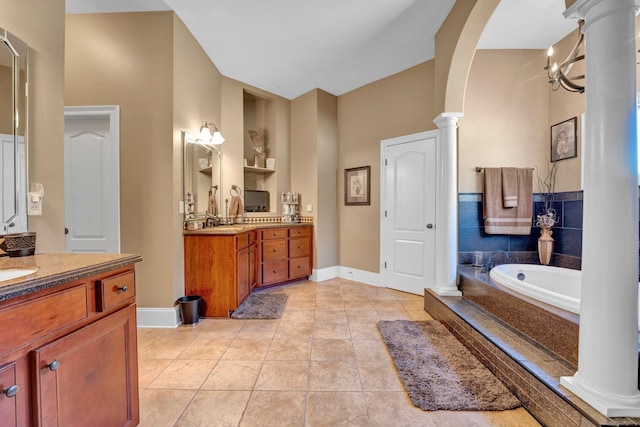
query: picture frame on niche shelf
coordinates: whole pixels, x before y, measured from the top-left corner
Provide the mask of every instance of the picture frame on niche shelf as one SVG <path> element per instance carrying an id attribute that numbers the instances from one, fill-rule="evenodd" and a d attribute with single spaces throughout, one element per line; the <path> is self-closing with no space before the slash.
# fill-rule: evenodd
<path id="1" fill-rule="evenodd" d="M 353 168 L 345 169 L 344 180 L 344 199 L 345 206 L 358 205 L 370 205 L 370 166 L 365 166 Z"/>
<path id="2" fill-rule="evenodd" d="M 577 117 L 572 118 L 551 126 L 551 142 L 550 146 L 551 152 L 550 158 L 551 162 L 577 157 Z"/>

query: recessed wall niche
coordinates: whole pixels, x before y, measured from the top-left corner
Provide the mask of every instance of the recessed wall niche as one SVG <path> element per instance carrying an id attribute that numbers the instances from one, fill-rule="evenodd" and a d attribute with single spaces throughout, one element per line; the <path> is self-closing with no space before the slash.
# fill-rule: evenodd
<path id="1" fill-rule="evenodd" d="M 244 90 L 243 95 L 244 155 L 244 172 L 245 210 L 252 211 L 252 205 L 247 206 L 246 191 L 269 191 L 269 212 L 277 212 L 278 208 L 277 199 L 277 146 L 275 138 L 276 114 L 274 101 Z"/>

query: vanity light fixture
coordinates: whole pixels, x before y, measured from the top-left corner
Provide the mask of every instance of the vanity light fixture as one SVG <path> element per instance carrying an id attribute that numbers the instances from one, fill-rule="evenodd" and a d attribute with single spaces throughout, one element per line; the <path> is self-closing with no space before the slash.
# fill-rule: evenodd
<path id="1" fill-rule="evenodd" d="M 547 64 L 544 69 L 547 71 L 552 90 L 555 91 L 562 86 L 566 91 L 583 93 L 585 89 L 584 84 L 580 84 L 575 81 L 584 81 L 586 75 L 569 76 L 571 69 L 575 63 L 585 59 L 585 54 L 579 55 L 579 53 L 584 44 L 584 34 L 582 31 L 584 20 L 578 20 L 578 29 L 579 37 L 577 42 L 573 49 L 565 60 L 559 66 L 556 61 L 551 64 L 552 57 L 554 52 L 552 46 L 548 49 L 547 56 Z"/>
<path id="2" fill-rule="evenodd" d="M 223 143 L 225 139 L 214 123 L 209 122 L 205 122 L 205 124 L 201 127 L 200 132 L 199 138 L 202 142 L 206 144 L 219 145 Z"/>

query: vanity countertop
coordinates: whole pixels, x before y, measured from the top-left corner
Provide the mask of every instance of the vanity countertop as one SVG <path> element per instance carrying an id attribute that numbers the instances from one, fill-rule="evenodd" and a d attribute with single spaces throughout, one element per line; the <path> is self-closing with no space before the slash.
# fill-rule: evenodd
<path id="1" fill-rule="evenodd" d="M 313 226 L 313 223 L 306 222 L 302 222 L 298 223 L 245 223 L 230 225 L 216 226 L 199 230 L 185 230 L 183 234 L 186 235 L 234 235 L 253 230 L 269 228 L 285 228 L 303 226 Z"/>
<path id="2" fill-rule="evenodd" d="M 53 253 L 49 254 L 39 254 L 23 257 L 0 257 L 0 270 L 30 268 L 37 267 L 38 271 L 21 277 L 0 282 L 0 302 L 76 280 L 94 275 L 142 261 L 142 256 L 133 254 L 84 254 Z"/>

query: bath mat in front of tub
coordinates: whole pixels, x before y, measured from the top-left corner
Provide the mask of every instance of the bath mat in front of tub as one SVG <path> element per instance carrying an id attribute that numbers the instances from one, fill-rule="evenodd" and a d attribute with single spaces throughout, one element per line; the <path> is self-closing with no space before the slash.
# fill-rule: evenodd
<path id="1" fill-rule="evenodd" d="M 288 297 L 286 294 L 274 293 L 259 293 L 251 293 L 248 298 L 232 313 L 231 318 L 236 319 L 277 319 L 281 318 Z"/>
<path id="2" fill-rule="evenodd" d="M 398 320 L 378 322 L 378 326 L 400 376 L 402 382 L 414 405 L 424 410 L 497 411 L 517 408 L 521 405 L 518 399 L 438 321 L 415 321 Z"/>

